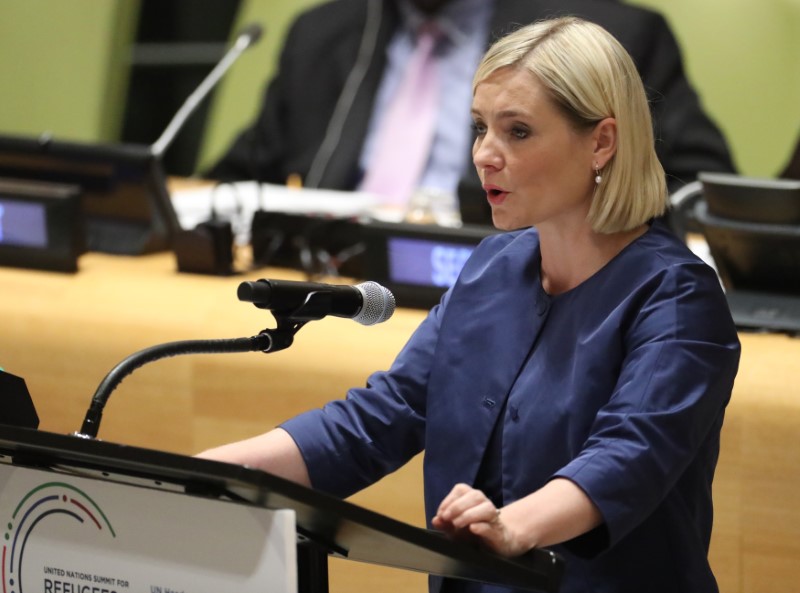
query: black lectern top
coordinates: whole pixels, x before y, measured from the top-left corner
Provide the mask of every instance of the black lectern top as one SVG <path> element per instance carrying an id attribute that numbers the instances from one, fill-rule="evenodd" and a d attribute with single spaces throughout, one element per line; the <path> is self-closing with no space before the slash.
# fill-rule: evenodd
<path id="1" fill-rule="evenodd" d="M 480 581 L 546 593 L 557 593 L 564 567 L 563 559 L 551 551 L 538 549 L 514 560 L 501 557 L 463 542 L 453 541 L 434 531 L 418 528 L 261 471 L 235 465 L 114 443 L 16 427 L 0 425 L 0 462 L 70 473 L 98 479 L 132 484 L 136 486 L 183 491 L 186 495 L 208 497 L 272 509 L 290 509 L 295 511 L 299 538 L 311 540 L 333 555 L 359 561 L 443 576 Z"/>

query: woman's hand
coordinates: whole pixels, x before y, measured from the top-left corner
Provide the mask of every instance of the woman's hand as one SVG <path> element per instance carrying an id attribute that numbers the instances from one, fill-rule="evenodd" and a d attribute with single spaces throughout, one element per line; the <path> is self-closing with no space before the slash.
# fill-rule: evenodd
<path id="1" fill-rule="evenodd" d="M 501 511 L 488 498 L 484 493 L 465 484 L 457 484 L 445 498 L 440 505 L 436 515 L 432 521 L 434 527 L 457 539 L 478 539 L 483 546 L 496 553 L 509 557 L 521 555 L 532 547 L 520 541 L 505 520 Z"/>
<path id="2" fill-rule="evenodd" d="M 585 493 L 573 482 L 564 478 L 555 478 L 536 491 L 507 505 L 501 510 L 497 509 L 484 493 L 465 484 L 457 484 L 442 502 L 432 522 L 434 527 L 456 538 L 476 539 L 488 549 L 500 555 L 511 557 L 523 554 L 536 547 L 546 547 L 572 539 L 600 525 L 604 519 L 599 510 Z"/>

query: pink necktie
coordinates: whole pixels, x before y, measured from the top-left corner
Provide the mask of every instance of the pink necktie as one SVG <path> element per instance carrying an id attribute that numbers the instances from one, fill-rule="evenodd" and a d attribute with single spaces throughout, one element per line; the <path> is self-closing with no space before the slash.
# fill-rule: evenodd
<path id="1" fill-rule="evenodd" d="M 419 181 L 429 156 L 435 128 L 439 91 L 439 78 L 433 52 L 440 33 L 433 23 L 426 23 L 419 30 L 415 49 L 395 95 L 390 101 L 378 132 L 369 167 L 362 182 L 360 190 L 385 196 L 385 205 L 401 207 L 407 203 Z"/>

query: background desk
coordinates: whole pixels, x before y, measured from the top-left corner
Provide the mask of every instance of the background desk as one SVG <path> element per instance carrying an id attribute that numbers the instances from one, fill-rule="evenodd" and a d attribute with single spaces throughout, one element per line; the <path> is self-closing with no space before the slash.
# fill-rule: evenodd
<path id="1" fill-rule="evenodd" d="M 274 325 L 272 315 L 236 298 L 238 282 L 266 277 L 299 278 L 294 272 L 262 270 L 236 277 L 220 278 L 177 274 L 173 256 L 168 254 L 132 258 L 90 254 L 81 257 L 79 274 L 69 275 L 0 268 L 0 367 L 25 378 L 40 415 L 42 429 L 66 434 L 79 429 L 94 391 L 108 372 L 126 356 L 149 346 L 177 340 L 247 337 Z M 111 394 L 99 432 L 99 439 L 187 454 L 210 446 L 260 433 L 290 416 L 343 395 L 348 387 L 363 384 L 370 371 L 385 368 L 425 315 L 421 311 L 399 310 L 387 323 L 367 328 L 345 319 L 329 318 L 308 324 L 297 335 L 291 349 L 271 354 L 251 353 L 183 356 L 157 361 L 134 372 Z M 742 363 L 723 432 L 723 448 L 715 484 L 716 518 L 710 556 L 723 593 L 763 593 L 795 591 L 800 578 L 800 398 L 800 340 L 777 335 L 744 334 Z M 404 468 L 353 498 L 354 502 L 415 525 L 423 525 L 420 456 Z M 424 592 L 425 576 L 343 561 L 331 562 L 331 591 Z"/>

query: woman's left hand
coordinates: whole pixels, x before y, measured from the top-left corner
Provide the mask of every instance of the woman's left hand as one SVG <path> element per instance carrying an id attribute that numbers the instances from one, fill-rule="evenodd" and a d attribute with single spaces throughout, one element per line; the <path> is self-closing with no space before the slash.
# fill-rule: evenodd
<path id="1" fill-rule="evenodd" d="M 531 548 L 520 541 L 502 513 L 483 492 L 464 484 L 457 484 L 441 503 L 432 522 L 434 527 L 456 538 L 466 539 L 477 538 L 484 547 L 503 556 L 514 557 L 526 552 Z"/>

